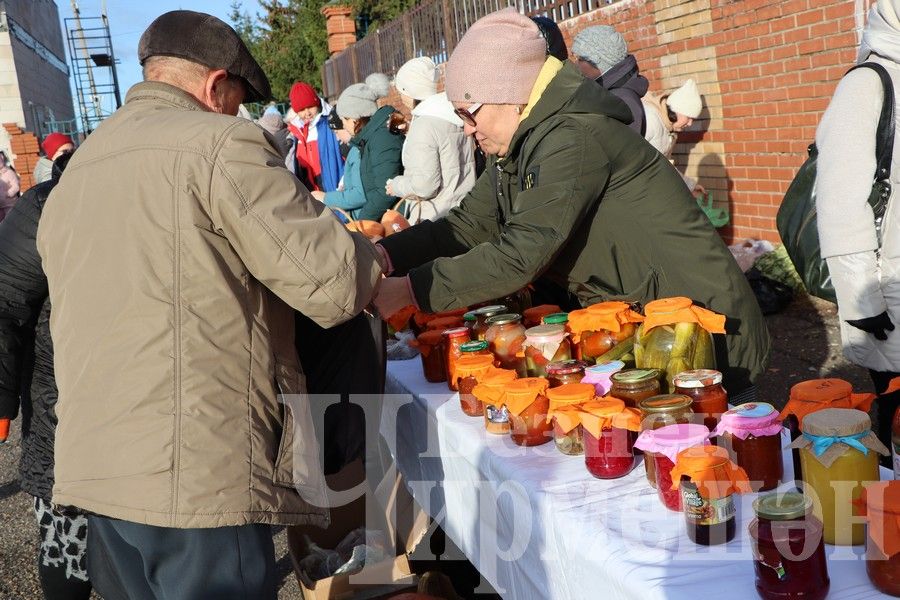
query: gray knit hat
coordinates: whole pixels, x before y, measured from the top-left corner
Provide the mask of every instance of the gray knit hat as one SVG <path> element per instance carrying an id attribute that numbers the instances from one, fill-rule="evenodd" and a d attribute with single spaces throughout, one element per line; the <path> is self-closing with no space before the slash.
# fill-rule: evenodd
<path id="1" fill-rule="evenodd" d="M 625 39 L 613 27 L 606 25 L 590 27 L 580 32 L 574 39 L 571 52 L 577 57 L 585 59 L 593 63 L 603 74 L 625 59 L 628 53 Z"/>
<path id="2" fill-rule="evenodd" d="M 388 76 L 382 73 L 371 73 L 365 80 L 365 84 L 376 93 L 378 98 L 383 98 L 388 96 L 390 92 L 390 80 Z"/>
<path id="3" fill-rule="evenodd" d="M 377 101 L 379 97 L 378 93 L 367 85 L 363 83 L 358 83 L 350 86 L 341 93 L 336 105 L 336 109 L 341 118 L 358 119 L 362 117 L 370 117 L 378 110 Z"/>

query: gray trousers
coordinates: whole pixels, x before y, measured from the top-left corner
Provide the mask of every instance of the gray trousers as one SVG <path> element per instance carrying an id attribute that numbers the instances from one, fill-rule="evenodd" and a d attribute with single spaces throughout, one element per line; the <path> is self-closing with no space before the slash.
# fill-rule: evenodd
<path id="1" fill-rule="evenodd" d="M 277 596 L 274 549 L 271 526 L 259 524 L 205 529 L 179 529 L 150 526 L 98 516 L 89 516 L 87 566 L 95 590 L 106 600 L 275 600 Z"/>

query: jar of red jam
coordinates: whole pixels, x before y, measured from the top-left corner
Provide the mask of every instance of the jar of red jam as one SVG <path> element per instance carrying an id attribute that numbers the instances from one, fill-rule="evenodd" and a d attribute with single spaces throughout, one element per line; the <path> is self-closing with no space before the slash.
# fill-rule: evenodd
<path id="1" fill-rule="evenodd" d="M 522 377 L 526 376 L 525 361 L 522 352 L 526 328 L 522 325 L 520 315 L 508 313 L 490 317 L 485 321 L 488 326 L 484 340 L 489 343 L 489 348 L 496 358 L 500 368 L 514 370 Z"/>
<path id="2" fill-rule="evenodd" d="M 554 440 L 557 448 L 561 453 L 568 455 L 580 455 L 584 453 L 584 440 L 580 406 L 594 399 L 594 390 L 593 386 L 576 382 L 548 388 L 547 395 L 551 404 L 547 419 L 552 420 Z"/>
<path id="3" fill-rule="evenodd" d="M 777 487 L 783 477 L 783 463 L 781 434 L 782 428 L 779 413 L 772 405 L 765 403 L 747 403 L 724 412 L 713 436 L 720 436 L 720 445 L 728 449 L 735 462 L 746 471 L 754 491 L 768 491 Z"/>
<path id="4" fill-rule="evenodd" d="M 756 590 L 763 600 L 823 600 L 827 597 L 830 585 L 825 554 L 822 523 L 812 514 L 812 500 L 804 494 L 789 492 L 784 494 L 774 493 L 761 496 L 752 503 L 757 517 L 749 524 L 754 561 Z"/>
<path id="5" fill-rule="evenodd" d="M 866 570 L 872 584 L 881 592 L 896 597 L 900 596 L 900 480 L 874 482 L 865 487 L 866 518 L 868 522 L 866 548 Z"/>
<path id="6" fill-rule="evenodd" d="M 699 369 L 678 373 L 674 378 L 675 393 L 691 397 L 693 401 L 692 410 L 710 430 L 714 430 L 717 425 L 722 414 L 728 410 L 728 396 L 722 385 L 722 373 L 711 369 Z"/>
<path id="7" fill-rule="evenodd" d="M 681 423 L 661 427 L 655 430 L 645 430 L 640 433 L 634 446 L 644 451 L 646 457 L 651 456 L 655 462 L 656 487 L 661 501 L 670 511 L 681 511 L 681 495 L 677 485 L 673 487 L 672 473 L 677 455 L 685 449 L 697 446 L 708 445 L 710 432 L 704 425 L 692 423 L 686 424 Z"/>
<path id="8" fill-rule="evenodd" d="M 483 415 L 484 407 L 473 392 L 481 377 L 493 368 L 493 357 L 485 355 L 473 355 L 459 358 L 456 364 L 456 375 L 461 407 L 466 416 L 479 417 Z"/>
<path id="9" fill-rule="evenodd" d="M 508 384 L 516 379 L 517 375 L 515 371 L 492 368 L 480 377 L 478 385 L 474 388 L 473 392 L 476 397 L 484 406 L 484 415 L 486 432 L 494 434 L 508 434 L 510 430 L 509 414 L 505 405 L 506 391 Z M 487 342 L 472 342 L 485 344 Z"/>
<path id="10" fill-rule="evenodd" d="M 634 434 L 640 427 L 640 415 L 637 410 L 626 407 L 623 401 L 613 398 L 596 399 L 582 405 L 582 424 L 584 428 L 584 440 L 585 462 L 587 469 L 594 477 L 602 479 L 611 479 L 623 477 L 633 469 L 636 461 L 633 448 Z"/>
<path id="11" fill-rule="evenodd" d="M 545 304 L 525 309 L 522 314 L 524 327 L 528 328 L 540 325 L 544 317 L 551 314 L 558 314 L 561 310 L 559 306 Z"/>
<path id="12" fill-rule="evenodd" d="M 547 365 L 546 369 L 548 382 L 551 389 L 570 383 L 580 383 L 585 374 L 586 363 L 573 359 L 569 360 L 554 362 Z"/>
<path id="13" fill-rule="evenodd" d="M 524 342 L 524 356 L 526 360 L 526 369 L 529 377 L 546 377 L 546 367 L 548 363 L 572 359 L 571 348 L 564 325 L 542 325 L 525 330 L 526 338 Z"/>
<path id="14" fill-rule="evenodd" d="M 673 424 L 687 424 L 691 422 L 693 414 L 691 408 L 692 400 L 687 396 L 672 394 L 651 397 L 640 401 L 638 407 L 642 417 L 641 431 L 654 430 Z M 656 488 L 655 462 L 654 453 L 644 453 L 644 463 L 646 475 L 651 487 Z"/>
<path id="15" fill-rule="evenodd" d="M 734 495 L 751 492 L 745 471 L 730 461 L 726 449 L 715 446 L 696 446 L 682 451 L 678 455 L 670 475 L 674 482 L 674 487 L 680 487 L 683 511 L 688 537 L 698 545 L 714 545 L 723 544 L 733 539 L 736 533 L 736 515 Z"/>
<path id="16" fill-rule="evenodd" d="M 475 316 L 476 320 L 473 329 L 472 339 L 481 340 L 485 340 L 485 335 L 489 326 L 486 322 L 488 318 L 498 315 L 508 313 L 506 305 L 489 305 L 471 311 Z"/>
<path id="17" fill-rule="evenodd" d="M 637 408 L 640 401 L 660 394 L 660 383 L 661 371 L 657 369 L 625 369 L 614 373 L 610 378 L 611 384 L 609 394 L 624 401 L 628 407 Z"/>
<path id="18" fill-rule="evenodd" d="M 549 385 L 545 378 L 537 377 L 529 377 L 515 380 L 509 383 L 506 388 L 506 406 L 509 413 L 510 425 L 510 438 L 516 444 L 522 446 L 536 446 L 549 442 L 553 439 L 552 425 L 547 418 L 549 410 L 549 399 L 546 395 Z"/>
<path id="19" fill-rule="evenodd" d="M 409 343 L 418 349 L 422 362 L 424 378 L 431 383 L 439 383 L 447 380 L 446 364 L 444 360 L 443 343 L 443 337 L 440 331 L 429 330 L 418 335 L 415 342 Z"/>
<path id="20" fill-rule="evenodd" d="M 464 327 L 458 327 L 442 331 L 443 339 L 442 345 L 443 357 L 445 364 L 445 370 L 447 374 L 447 381 L 449 389 L 453 391 L 457 391 L 456 377 L 456 364 L 458 360 L 462 355 L 461 346 L 470 340 L 470 331 Z"/>

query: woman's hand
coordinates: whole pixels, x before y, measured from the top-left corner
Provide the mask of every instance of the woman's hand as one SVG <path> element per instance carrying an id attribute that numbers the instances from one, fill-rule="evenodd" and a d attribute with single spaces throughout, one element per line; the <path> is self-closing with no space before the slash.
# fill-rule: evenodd
<path id="1" fill-rule="evenodd" d="M 326 193 L 323 191 L 312 191 L 311 194 L 315 199 L 321 202 L 324 202 L 325 197 Z"/>

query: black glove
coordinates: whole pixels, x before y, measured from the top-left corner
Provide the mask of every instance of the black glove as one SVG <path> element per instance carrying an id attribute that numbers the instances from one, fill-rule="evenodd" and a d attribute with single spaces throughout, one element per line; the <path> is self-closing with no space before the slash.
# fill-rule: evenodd
<path id="1" fill-rule="evenodd" d="M 885 341 L 887 338 L 887 332 L 896 329 L 889 317 L 887 311 L 877 315 L 878 316 L 855 320 L 847 320 L 846 322 L 850 325 L 865 332 L 872 334 L 878 340 Z"/>

